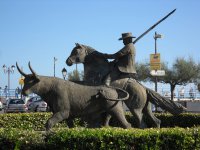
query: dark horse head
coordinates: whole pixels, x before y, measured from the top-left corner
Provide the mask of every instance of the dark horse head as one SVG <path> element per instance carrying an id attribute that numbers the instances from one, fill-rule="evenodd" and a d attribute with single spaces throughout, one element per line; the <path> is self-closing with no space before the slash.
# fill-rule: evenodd
<path id="1" fill-rule="evenodd" d="M 66 63 L 69 67 L 70 66 L 74 64 L 80 63 L 84 63 L 85 61 L 85 57 L 87 56 L 87 52 L 85 48 L 85 47 L 80 44 L 76 43 L 76 45 L 73 49 L 69 57 L 67 58 Z"/>
<path id="2" fill-rule="evenodd" d="M 89 63 L 87 62 L 93 61 L 94 64 L 94 61 L 98 61 L 100 63 L 108 63 L 107 59 L 104 58 L 102 53 L 99 52 L 92 48 L 92 47 L 84 45 L 77 43 L 74 44 L 76 45 L 73 49 L 69 57 L 67 58 L 66 63 L 69 67 L 70 66 L 74 64 L 81 63 L 85 64 L 83 63 Z"/>
<path id="3" fill-rule="evenodd" d="M 110 65 L 107 59 L 105 58 L 104 58 L 103 54 L 99 52 L 92 48 L 92 47 L 76 43 L 76 45 L 73 49 L 69 57 L 67 58 L 66 63 L 69 67 L 70 66 L 74 64 L 82 63 L 84 66 L 84 79 L 88 81 L 93 83 L 95 81 L 99 80 L 99 81 L 108 73 L 110 69 Z"/>

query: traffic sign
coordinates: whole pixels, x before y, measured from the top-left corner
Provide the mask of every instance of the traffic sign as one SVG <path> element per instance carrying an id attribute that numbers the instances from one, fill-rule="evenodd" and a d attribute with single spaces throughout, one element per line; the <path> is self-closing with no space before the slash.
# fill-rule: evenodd
<path id="1" fill-rule="evenodd" d="M 152 76 L 165 76 L 165 70 L 151 70 L 150 73 Z"/>
<path id="2" fill-rule="evenodd" d="M 160 63 L 160 53 L 155 53 L 157 54 L 150 54 L 150 61 L 151 65 L 153 63 Z"/>
<path id="3" fill-rule="evenodd" d="M 150 54 L 150 69 L 153 70 L 160 70 L 161 68 L 160 57 L 160 53 L 155 53 L 157 54 Z"/>

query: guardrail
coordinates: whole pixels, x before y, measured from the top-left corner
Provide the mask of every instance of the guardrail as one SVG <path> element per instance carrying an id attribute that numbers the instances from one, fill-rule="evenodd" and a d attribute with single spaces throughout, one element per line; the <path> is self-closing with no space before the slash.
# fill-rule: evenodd
<path id="1" fill-rule="evenodd" d="M 174 99 L 179 99 L 177 100 L 186 99 L 194 99 L 192 100 L 196 99 L 200 99 L 200 92 L 197 90 L 193 91 L 195 92 L 190 92 L 189 90 L 185 90 L 185 92 L 184 93 L 176 92 L 174 94 Z M 159 91 L 159 93 L 165 97 L 167 97 L 171 99 L 171 93 L 168 91 Z"/>
<path id="2" fill-rule="evenodd" d="M 21 91 L 15 90 L 16 89 L 11 89 L 9 90 L 0 90 L 0 97 L 8 98 L 13 97 L 17 98 L 20 97 L 21 97 Z"/>
<path id="3" fill-rule="evenodd" d="M 176 99 L 180 99 L 178 100 L 185 99 L 200 99 L 200 92 L 198 90 L 194 90 L 192 93 L 189 89 L 185 89 L 184 93 L 176 92 L 175 91 L 174 98 Z M 18 90 L 20 91 L 14 89 L 6 90 L 6 91 L 1 89 L 0 92 L 0 97 L 7 98 L 20 98 L 21 96 L 21 90 Z M 163 90 L 164 89 L 158 89 L 158 94 L 159 92 L 162 96 L 166 97 L 171 98 L 171 93 L 169 91 L 171 90 L 167 89 Z"/>

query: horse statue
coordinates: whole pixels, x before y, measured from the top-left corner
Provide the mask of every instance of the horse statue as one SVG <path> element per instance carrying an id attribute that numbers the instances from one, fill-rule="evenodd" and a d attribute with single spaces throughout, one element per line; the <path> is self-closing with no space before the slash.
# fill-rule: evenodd
<path id="1" fill-rule="evenodd" d="M 129 109 L 133 116 L 136 122 L 136 128 L 143 128 L 147 127 L 145 122 L 144 117 L 147 117 L 150 122 L 152 127 L 160 127 L 161 121 L 153 115 L 151 108 L 151 103 L 152 103 L 171 113 L 175 115 L 182 113 L 185 109 L 181 104 L 177 104 L 174 102 L 162 96 L 156 92 L 144 86 L 136 80 L 128 77 L 126 78 L 116 79 L 112 80 L 110 84 L 115 87 L 121 88 L 125 90 L 129 93 L 129 99 L 124 102 Z M 66 63 L 69 66 L 79 63 L 83 63 L 84 69 L 84 83 L 94 85 L 103 84 L 103 81 L 106 76 L 112 69 L 114 63 L 109 61 L 103 57 L 102 53 L 99 52 L 92 47 L 76 43 L 76 45 L 73 49 L 69 57 L 67 58 Z M 108 126 L 109 119 L 111 118 L 107 118 L 106 123 Z"/>

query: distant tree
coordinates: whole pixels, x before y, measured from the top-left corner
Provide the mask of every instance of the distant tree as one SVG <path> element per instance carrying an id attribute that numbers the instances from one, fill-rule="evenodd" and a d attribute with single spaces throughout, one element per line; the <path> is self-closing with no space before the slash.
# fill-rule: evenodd
<path id="1" fill-rule="evenodd" d="M 166 75 L 161 78 L 159 78 L 159 81 L 163 83 L 169 83 L 170 85 L 171 94 L 171 98 L 173 101 L 174 93 L 174 92 L 176 85 L 186 85 L 189 83 L 194 83 L 197 81 L 199 73 L 200 73 L 200 64 L 195 63 L 195 61 L 190 57 L 189 59 L 179 58 L 176 59 L 171 68 L 168 68 L 167 65 L 164 65 L 163 67 L 165 71 Z"/>
<path id="2" fill-rule="evenodd" d="M 189 59 L 179 58 L 176 59 L 171 68 L 170 69 L 166 63 L 162 63 L 161 67 L 163 71 L 164 69 L 165 71 L 165 76 L 161 77 L 157 77 L 158 81 L 159 82 L 163 83 L 170 84 L 171 98 L 171 100 L 173 100 L 174 94 L 174 92 L 176 85 L 185 85 L 192 82 L 195 83 L 199 77 L 200 71 L 200 64 L 195 63 L 195 61 L 190 57 Z M 136 68 L 138 75 L 138 80 L 141 81 L 155 81 L 155 77 L 151 76 L 149 72 L 150 72 L 150 67 L 147 62 L 142 64 L 137 64 Z"/>
<path id="3" fill-rule="evenodd" d="M 136 63 L 136 68 L 137 76 L 137 80 L 147 82 L 147 81 L 151 81 L 152 77 L 150 74 L 150 64 L 146 62 L 142 63 Z"/>
<path id="4" fill-rule="evenodd" d="M 72 72 L 68 73 L 68 80 L 73 81 L 82 81 L 83 79 L 83 71 L 79 72 L 78 70 L 73 70 Z"/>

